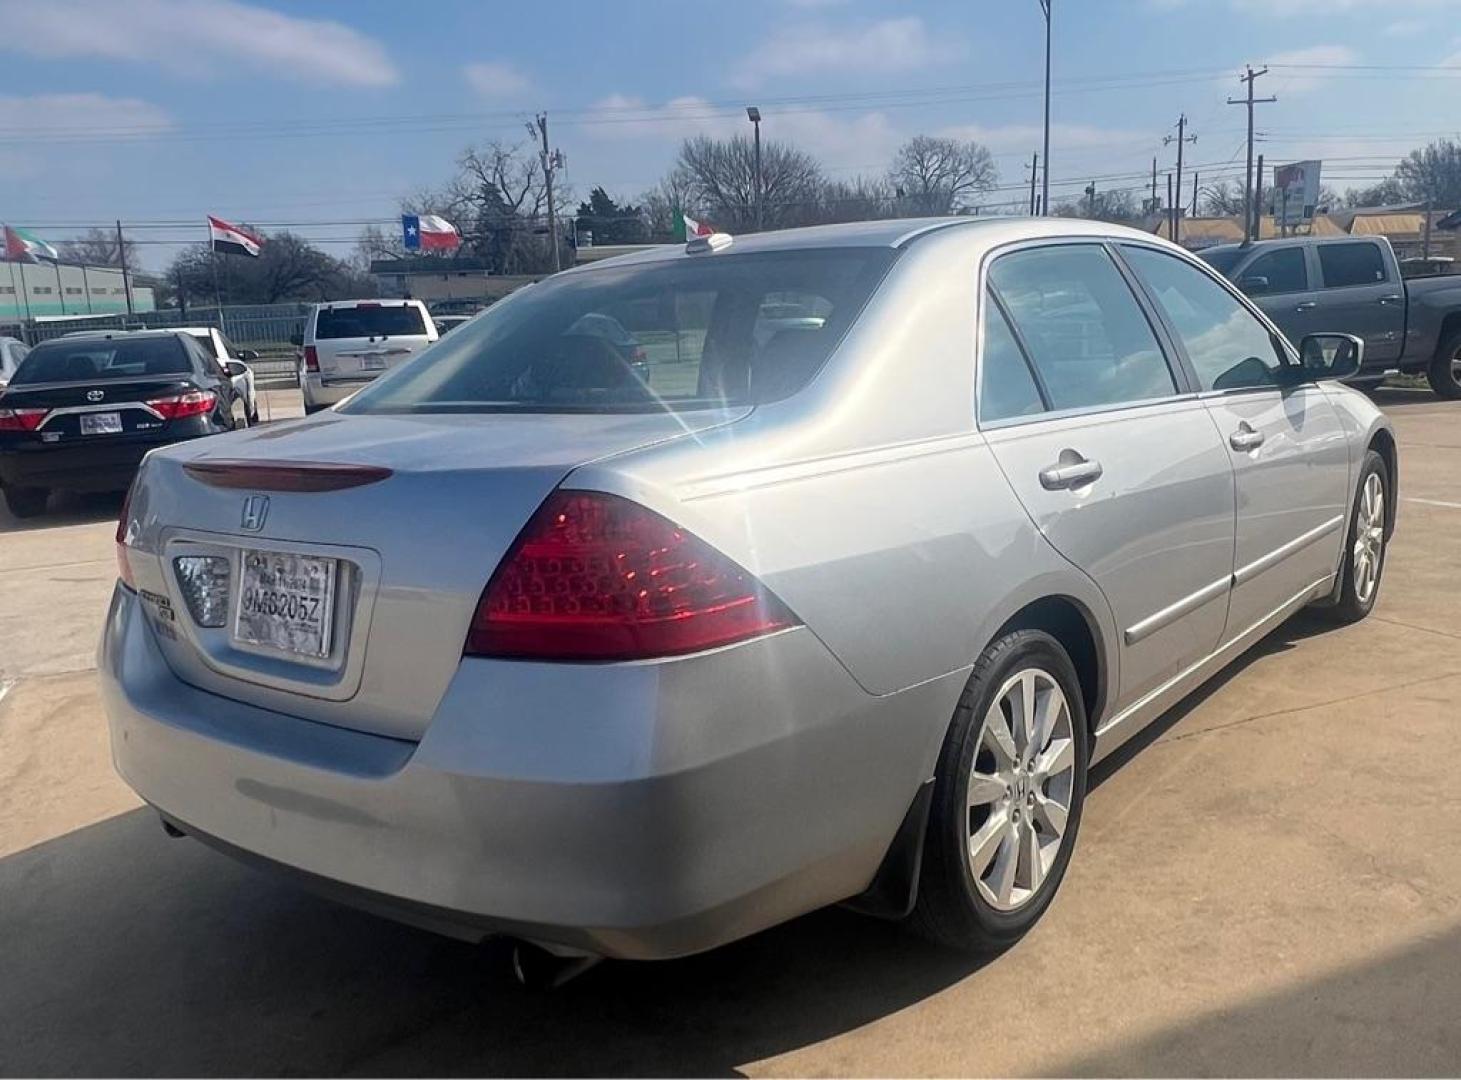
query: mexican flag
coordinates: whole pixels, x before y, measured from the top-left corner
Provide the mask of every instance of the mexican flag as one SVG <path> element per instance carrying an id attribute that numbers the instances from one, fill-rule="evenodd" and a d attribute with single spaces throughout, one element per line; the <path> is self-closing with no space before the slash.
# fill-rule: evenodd
<path id="1" fill-rule="evenodd" d="M 34 263 L 42 259 L 54 261 L 59 259 L 59 253 L 54 247 L 25 230 L 6 225 L 4 229 L 4 261 Z"/>
<path id="2" fill-rule="evenodd" d="M 713 228 L 708 224 L 697 221 L 682 212 L 677 212 L 674 236 L 677 241 L 686 241 L 691 238 L 699 236 L 709 236 L 714 232 Z"/>

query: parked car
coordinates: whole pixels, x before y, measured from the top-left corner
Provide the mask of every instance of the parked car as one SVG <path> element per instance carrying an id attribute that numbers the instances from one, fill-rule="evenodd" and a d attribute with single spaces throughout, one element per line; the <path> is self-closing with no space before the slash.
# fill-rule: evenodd
<path id="1" fill-rule="evenodd" d="M 914 923 L 935 940 L 974 950 L 1009 944 L 1051 903 L 1074 846 L 1090 768 L 1306 604 L 1357 621 L 1375 604 L 1396 509 L 1397 454 L 1392 426 L 1366 397 L 1333 381 L 1357 371 L 1364 345 L 1349 335 L 1309 335 L 1295 348 L 1235 288 L 1183 250 L 1132 229 L 1075 220 L 956 219 L 872 222 L 704 241 L 570 270 L 505 299 L 443 344 L 359 392 L 330 417 L 151 454 L 118 527 L 121 568 L 98 659 L 117 769 L 169 827 L 382 912 L 473 937 L 496 933 L 546 945 L 556 957 L 671 957 L 707 949 L 834 902 Z M 603 340 L 573 332 L 587 316 L 639 310 L 636 333 L 679 333 L 701 371 L 680 393 L 650 390 Z M 818 297 L 821 325 L 785 328 L 755 344 L 766 295 Z"/>
<path id="2" fill-rule="evenodd" d="M 10 337 L 0 337 L 0 390 L 4 389 L 19 364 L 27 354 L 30 348 L 21 341 Z"/>
<path id="3" fill-rule="evenodd" d="M 236 348 L 217 327 L 178 327 L 178 332 L 186 333 L 198 340 L 206 352 L 223 366 L 246 402 L 248 424 L 258 424 L 258 409 L 255 376 L 248 362 L 259 359 L 256 350 Z"/>
<path id="4" fill-rule="evenodd" d="M 447 333 L 469 321 L 473 317 L 469 315 L 460 315 L 456 314 L 446 315 L 433 314 L 431 317 L 439 336 L 443 336 Z"/>
<path id="5" fill-rule="evenodd" d="M 192 337 L 167 330 L 89 334 L 41 342 L 31 350 L 0 397 L 0 483 L 9 511 L 18 518 L 41 514 L 52 490 L 105 491 L 127 489 L 144 455 L 154 449 L 248 425 L 244 401 L 229 377 Z"/>
<path id="6" fill-rule="evenodd" d="M 345 399 L 390 368 L 397 366 L 440 336 L 422 301 L 384 299 L 335 301 L 316 305 L 308 318 L 302 337 L 296 344 L 302 346 L 303 365 L 300 380 L 306 414 L 313 413 Z"/>
<path id="7" fill-rule="evenodd" d="M 1356 381 L 1376 382 L 1391 370 L 1426 375 L 1434 393 L 1446 398 L 1461 398 L 1461 277 L 1451 276 L 1405 280 L 1388 239 L 1381 237 L 1296 237 L 1244 245 L 1225 245 L 1204 250 L 1200 255 L 1241 287 L 1294 342 L 1313 332 L 1352 332 L 1365 340 L 1365 366 Z"/>

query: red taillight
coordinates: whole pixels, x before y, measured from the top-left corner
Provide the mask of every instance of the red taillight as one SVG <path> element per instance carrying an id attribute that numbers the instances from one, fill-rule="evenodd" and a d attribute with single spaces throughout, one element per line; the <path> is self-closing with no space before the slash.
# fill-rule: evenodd
<path id="1" fill-rule="evenodd" d="M 135 479 L 124 498 L 115 535 L 117 560 L 119 577 L 124 584 L 135 591 L 136 587 L 127 556 L 127 543 L 130 520 L 130 507 L 135 484 Z"/>
<path id="2" fill-rule="evenodd" d="M 36 430 L 50 411 L 46 408 L 0 408 L 0 431 L 18 431 L 27 432 Z"/>
<path id="3" fill-rule="evenodd" d="M 319 365 L 318 352 L 316 346 L 310 345 L 304 346 L 304 362 L 306 371 L 319 373 Z"/>
<path id="4" fill-rule="evenodd" d="M 798 620 L 745 570 L 661 516 L 627 500 L 603 493 L 556 491 L 528 523 L 489 582 L 475 613 L 464 650 L 468 655 L 548 660 L 599 661 L 628 660 L 687 653 L 724 645 L 796 625 Z"/>
<path id="5" fill-rule="evenodd" d="M 165 419 L 179 419 L 211 412 L 216 405 L 216 396 L 212 391 L 194 390 L 178 395 L 149 400 L 145 403 Z"/>

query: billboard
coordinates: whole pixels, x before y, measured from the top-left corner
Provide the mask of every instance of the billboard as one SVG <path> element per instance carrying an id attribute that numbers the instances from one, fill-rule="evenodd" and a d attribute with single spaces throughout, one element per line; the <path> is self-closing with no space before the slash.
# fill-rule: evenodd
<path id="1" fill-rule="evenodd" d="M 1321 161 L 1311 160 L 1279 166 L 1274 169 L 1272 190 L 1273 210 L 1276 225 L 1292 227 L 1308 223 L 1313 218 L 1319 198 Z"/>

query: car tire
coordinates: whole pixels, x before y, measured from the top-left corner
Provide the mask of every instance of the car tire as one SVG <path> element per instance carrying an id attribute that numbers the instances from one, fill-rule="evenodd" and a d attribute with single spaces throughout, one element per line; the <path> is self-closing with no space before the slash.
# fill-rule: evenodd
<path id="1" fill-rule="evenodd" d="M 915 906 L 909 921 L 914 930 L 941 945 L 975 953 L 993 953 L 1009 947 L 1031 928 L 1051 903 L 1066 869 L 1076 839 L 1085 792 L 1089 745 L 1086 713 L 1075 668 L 1062 644 L 1042 630 L 1020 630 L 1003 636 L 988 647 L 975 664 L 955 712 L 939 758 Z M 1036 734 L 1032 739 L 1027 718 L 1033 716 Z M 1029 699 L 1033 712 L 1020 708 Z"/>
<path id="2" fill-rule="evenodd" d="M 46 508 L 49 495 L 49 489 L 32 487 L 5 487 L 4 492 L 5 502 L 10 513 L 16 518 L 29 518 L 39 516 Z"/>
<path id="3" fill-rule="evenodd" d="M 1342 554 L 1343 567 L 1341 588 L 1337 602 L 1322 610 L 1336 622 L 1351 623 L 1365 618 L 1373 608 L 1378 596 L 1388 544 L 1388 526 L 1389 472 L 1383 457 L 1374 450 L 1367 450 L 1361 467 L 1351 517 Z"/>
<path id="4" fill-rule="evenodd" d="M 1428 381 L 1436 396 L 1450 400 L 1461 399 L 1461 329 L 1457 329 L 1443 339 L 1427 372 Z"/>

